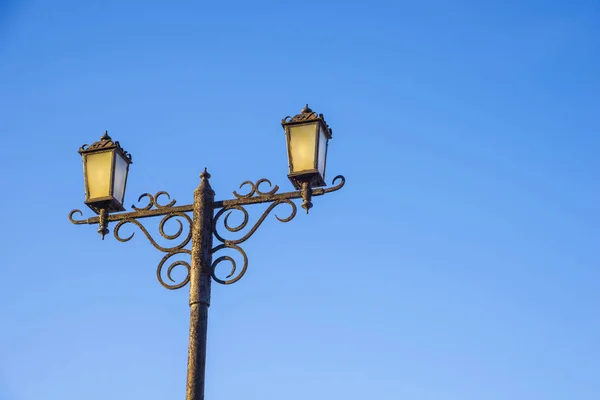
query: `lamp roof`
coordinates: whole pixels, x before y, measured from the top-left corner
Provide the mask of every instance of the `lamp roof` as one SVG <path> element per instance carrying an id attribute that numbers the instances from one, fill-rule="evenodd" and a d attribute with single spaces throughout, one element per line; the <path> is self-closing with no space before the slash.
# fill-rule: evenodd
<path id="1" fill-rule="evenodd" d="M 332 130 L 325 121 L 323 114 L 318 114 L 315 112 L 307 105 L 301 110 L 300 114 L 293 116 L 287 116 L 283 118 L 281 122 L 282 126 L 293 124 L 304 123 L 313 121 L 317 120 L 322 122 L 325 127 L 326 127 L 329 134 L 330 139 L 332 135 Z"/>
<path id="2" fill-rule="evenodd" d="M 99 141 L 95 142 L 90 145 L 85 144 L 81 146 L 78 152 L 81 154 L 114 149 L 119 152 L 128 163 L 132 164 L 132 156 L 119 145 L 121 144 L 117 141 L 113 141 L 111 137 L 108 135 L 108 131 L 105 131 L 103 135 Z"/>

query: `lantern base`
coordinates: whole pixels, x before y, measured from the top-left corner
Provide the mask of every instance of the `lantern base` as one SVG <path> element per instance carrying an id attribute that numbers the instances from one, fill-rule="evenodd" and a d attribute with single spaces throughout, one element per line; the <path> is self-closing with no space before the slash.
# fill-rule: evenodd
<path id="1" fill-rule="evenodd" d="M 94 212 L 99 215 L 103 209 L 109 212 L 118 212 L 125 211 L 125 208 L 117 200 L 112 197 L 107 198 L 99 199 L 92 201 L 86 201 L 85 204 Z"/>
<path id="2" fill-rule="evenodd" d="M 287 176 L 293 185 L 297 190 L 301 190 L 303 187 L 303 183 L 308 182 L 310 187 L 313 188 L 327 186 L 323 176 L 316 170 L 309 170 L 296 173 L 292 173 Z"/>

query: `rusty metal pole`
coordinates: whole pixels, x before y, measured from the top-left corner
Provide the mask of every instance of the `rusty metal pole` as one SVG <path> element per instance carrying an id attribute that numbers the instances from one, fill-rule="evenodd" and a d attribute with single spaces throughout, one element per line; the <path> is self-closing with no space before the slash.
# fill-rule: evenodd
<path id="1" fill-rule="evenodd" d="M 188 354 L 188 362 L 186 400 L 204 400 L 205 374 L 207 337 L 208 310 L 210 303 L 211 284 L 212 244 L 212 234 L 214 193 L 209 182 L 210 175 L 206 170 L 200 175 L 201 181 L 194 193 L 191 260 L 190 279 L 190 334 Z"/>

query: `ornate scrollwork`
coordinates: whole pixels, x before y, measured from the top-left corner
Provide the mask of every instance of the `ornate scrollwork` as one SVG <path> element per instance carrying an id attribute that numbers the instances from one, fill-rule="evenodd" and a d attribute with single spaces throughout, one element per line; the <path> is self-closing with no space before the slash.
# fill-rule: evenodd
<path id="1" fill-rule="evenodd" d="M 213 220 L 213 232 L 216 239 L 223 243 L 210 250 L 213 254 L 224 249 L 231 249 L 235 250 L 241 254 L 243 258 L 243 265 L 240 271 L 236 275 L 237 267 L 236 261 L 230 256 L 225 255 L 214 260 L 212 264 L 212 276 L 215 281 L 222 284 L 231 284 L 237 282 L 245 274 L 248 264 L 248 259 L 246 254 L 239 244 L 244 242 L 253 235 L 269 214 L 278 206 L 282 204 L 288 204 L 291 208 L 290 214 L 286 217 L 282 218 L 277 215 L 274 217 L 281 222 L 289 222 L 294 218 L 297 212 L 296 204 L 289 199 L 281 199 L 273 202 L 267 208 L 246 234 L 236 239 L 225 239 L 219 232 L 217 228 L 220 218 L 225 214 L 223 221 L 223 225 L 228 232 L 238 232 L 247 227 L 249 220 L 249 214 L 245 207 L 241 205 L 232 205 L 223 208 L 217 212 Z M 226 279 L 221 279 L 216 276 L 216 266 L 226 260 L 231 263 L 232 268 Z M 267 179 L 259 180 L 256 184 L 250 183 L 252 186 L 250 193 L 243 196 L 233 193 L 239 198 L 252 196 L 256 193 L 260 195 L 265 195 L 258 190 L 258 185 L 263 182 L 271 183 Z M 229 218 L 234 211 L 238 211 L 242 213 L 243 219 L 239 224 L 231 226 L 229 222 Z M 277 186 L 266 194 L 274 194 L 277 189 Z M 249 183 L 250 182 L 243 182 L 242 186 Z M 227 279 L 235 276 L 231 279 Z"/>
<path id="2" fill-rule="evenodd" d="M 282 119 L 282 124 L 293 122 L 303 122 L 312 120 L 316 120 L 320 118 L 323 119 L 323 114 L 319 114 L 315 112 L 307 105 L 301 110 L 301 113 L 294 116 L 287 116 Z"/>
<path id="3" fill-rule="evenodd" d="M 82 211 L 78 209 L 75 209 L 71 211 L 68 216 L 69 221 L 74 224 L 86 224 L 88 223 L 87 220 L 77 220 L 73 218 L 73 215 L 77 213 L 82 216 L 84 216 L 83 215 Z"/>
<path id="4" fill-rule="evenodd" d="M 121 220 L 115 227 L 113 232 L 115 237 L 118 241 L 125 242 L 131 240 L 134 236 L 136 232 L 132 232 L 130 236 L 126 237 L 121 237 L 119 233 L 122 226 L 129 223 L 136 225 L 145 235 L 155 248 L 163 252 L 169 253 L 183 248 L 189 243 L 192 237 L 192 229 L 191 231 L 192 222 L 191 218 L 183 212 L 175 212 L 164 216 L 159 225 L 159 232 L 162 237 L 168 240 L 175 240 L 180 237 L 184 230 L 183 224 L 180 219 L 174 219 L 179 225 L 178 231 L 173 234 L 169 234 L 165 233 L 164 228 L 166 222 L 173 218 L 180 217 L 188 222 L 188 233 L 181 243 L 175 246 L 169 247 L 165 247 L 158 244 L 142 224 L 136 218 L 129 218 Z"/>
<path id="5" fill-rule="evenodd" d="M 227 248 L 236 250 L 243 256 L 243 265 L 240 271 L 236 275 L 237 267 L 237 263 L 233 257 L 226 255 L 219 257 L 213 261 L 211 267 L 212 271 L 211 274 L 213 279 L 220 284 L 231 284 L 236 282 L 243 277 L 247 269 L 248 263 L 248 259 L 244 250 L 236 244 L 228 242 L 217 246 L 211 250 L 212 254 Z M 216 276 L 216 268 L 222 261 L 228 261 L 231 265 L 231 270 L 225 279 L 221 279 Z M 232 277 L 232 279 L 227 279 Z"/>
<path id="6" fill-rule="evenodd" d="M 280 188 L 264 178 L 254 182 L 244 181 L 239 187 L 249 186 L 249 193 L 241 194 L 234 191 L 235 200 L 213 201 L 211 206 L 213 210 L 218 210 L 212 219 L 212 234 L 221 243 L 210 249 L 211 255 L 228 249 L 238 252 L 242 258 L 241 263 L 229 255 L 223 255 L 215 259 L 211 265 L 211 276 L 217 283 L 230 284 L 237 282 L 245 274 L 248 264 L 248 258 L 245 252 L 240 246 L 254 234 L 271 212 L 280 205 L 285 203 L 290 207 L 288 215 L 284 217 L 274 214 L 277 220 L 284 223 L 292 220 L 297 215 L 297 206 L 292 200 L 301 198 L 305 201 L 312 196 L 318 196 L 339 190 L 345 185 L 345 178 L 339 175 L 334 178 L 330 188 L 304 188 L 300 191 L 284 193 L 276 193 Z M 191 263 L 182 260 L 168 261 L 175 255 L 191 255 L 191 251 L 184 248 L 192 241 L 193 231 L 193 220 L 187 213 L 193 211 L 194 205 L 175 206 L 176 202 L 167 192 L 161 191 L 153 195 L 145 193 L 139 197 L 138 202 L 146 197 L 148 203 L 134 208 L 133 212 L 110 215 L 106 215 L 106 222 L 117 222 L 112 233 L 119 242 L 128 242 L 134 237 L 135 231 L 125 237 L 121 235 L 120 230 L 126 224 L 136 225 L 156 249 L 166 253 L 159 263 L 157 269 L 157 277 L 162 286 L 171 290 L 178 289 L 185 286 L 190 280 Z M 155 216 L 162 216 L 158 229 L 161 236 L 168 241 L 180 241 L 175 246 L 166 246 L 159 244 L 139 221 L 141 219 Z M 267 207 L 254 224 L 249 227 L 250 218 L 246 205 L 269 203 Z M 74 224 L 102 224 L 101 215 L 82 220 L 74 219 L 75 214 L 83 215 L 80 210 L 75 209 L 68 214 L 69 221 Z M 230 263 L 231 269 L 228 275 L 223 279 L 216 276 L 217 267 L 225 261 Z M 172 273 L 178 265 L 185 267 L 187 273 L 183 279 L 174 279 Z M 179 226 L 173 234 L 165 233 L 165 224 L 173 218 Z M 225 238 L 218 229 L 219 225 L 224 226 L 229 233 L 240 233 L 237 238 Z M 242 220 L 238 223 L 230 223 L 230 217 L 237 211 Z M 159 204 L 160 196 L 166 196 L 170 203 Z M 187 222 L 187 234 L 183 234 L 186 230 L 183 221 Z M 268 190 L 260 188 L 264 184 L 268 185 Z M 240 232 L 247 229 L 246 233 Z"/>
<path id="7" fill-rule="evenodd" d="M 174 283 L 168 283 L 162 276 L 163 269 L 168 259 L 177 254 L 190 254 L 190 250 L 183 248 L 191 242 L 192 234 L 192 220 L 185 212 L 173 212 L 164 216 L 159 224 L 159 232 L 161 236 L 167 240 L 176 240 L 181 237 L 184 231 L 184 227 L 181 219 L 186 220 L 188 227 L 187 234 L 180 243 L 174 246 L 166 247 L 159 244 L 139 221 L 133 217 L 124 219 L 118 222 L 114 229 L 113 233 L 116 239 L 121 242 L 126 242 L 134 238 L 135 232 L 125 238 L 120 235 L 120 230 L 122 226 L 130 223 L 135 225 L 140 229 L 155 248 L 163 252 L 167 253 L 159 263 L 157 269 L 157 277 L 161 285 L 170 290 L 174 290 L 183 287 L 189 282 L 190 276 L 190 265 L 187 261 L 179 260 L 172 262 L 168 267 L 166 273 L 166 278 Z M 176 283 L 171 274 L 173 269 L 178 266 L 184 266 L 187 271 L 185 278 Z M 139 198 L 148 197 L 150 201 L 149 205 L 139 210 L 149 210 L 152 205 L 163 208 L 167 208 L 171 206 L 162 206 L 157 204 L 156 200 L 160 194 L 166 192 L 160 192 L 154 197 L 146 193 Z M 177 218 L 175 220 L 179 226 L 175 233 L 169 234 L 165 232 L 165 224 L 173 218 Z M 173 199 L 170 204 L 175 204 Z"/>
<path id="8" fill-rule="evenodd" d="M 336 175 L 332 181 L 332 187 L 315 189 L 313 191 L 313 195 L 320 195 L 336 191 L 342 188 L 345 184 L 345 177 L 341 175 Z M 335 184 L 338 180 L 340 181 L 337 185 Z"/>
<path id="9" fill-rule="evenodd" d="M 276 184 L 273 188 L 271 181 L 265 178 L 262 178 L 255 183 L 248 181 L 243 182 L 240 186 L 240 189 L 246 185 L 249 185 L 251 189 L 249 193 L 242 195 L 239 194 L 235 191 L 233 191 L 234 196 L 239 199 L 248 198 L 252 198 L 256 193 L 257 197 L 266 196 L 275 194 L 279 188 Z M 260 184 L 266 183 L 272 188 L 269 192 L 264 192 L 260 190 Z"/>
<path id="10" fill-rule="evenodd" d="M 227 231 L 232 232 L 238 232 L 246 228 L 249 220 L 249 214 L 243 205 L 234 205 L 222 208 L 214 217 L 213 226 L 213 231 L 216 238 L 223 243 L 239 244 L 244 242 L 253 235 L 271 211 L 281 204 L 288 204 L 291 208 L 290 216 L 283 218 L 275 215 L 276 219 L 282 222 L 289 222 L 295 217 L 297 210 L 295 203 L 288 199 L 282 199 L 271 203 L 261 216 L 245 235 L 237 239 L 226 239 L 218 232 L 217 225 L 221 216 L 226 213 L 223 224 Z M 229 218 L 234 211 L 240 211 L 243 215 L 243 221 L 235 226 L 231 226 L 229 223 Z"/>
<path id="11" fill-rule="evenodd" d="M 148 193 L 145 193 L 139 196 L 138 203 L 144 198 L 148 198 L 148 204 L 143 207 L 137 207 L 134 205 L 132 205 L 132 208 L 137 211 L 143 211 L 151 210 L 153 206 L 157 209 L 164 209 L 173 207 L 176 203 L 175 199 L 171 200 L 171 196 L 165 191 L 160 191 L 154 195 L 154 196 Z M 162 205 L 158 203 L 158 198 L 163 195 L 166 196 L 170 201 L 168 204 Z"/>
<path id="12" fill-rule="evenodd" d="M 180 249 L 167 253 L 159 263 L 157 270 L 157 277 L 162 286 L 170 290 L 175 290 L 183 287 L 189 282 L 190 278 L 190 271 L 191 267 L 189 263 L 182 260 L 178 260 L 171 263 L 168 268 L 166 273 L 166 277 L 173 283 L 168 283 L 163 279 L 162 274 L 165 263 L 169 258 L 177 254 L 191 254 L 190 250 L 184 249 Z M 179 283 L 173 279 L 171 273 L 178 266 L 185 266 L 187 274 Z"/>

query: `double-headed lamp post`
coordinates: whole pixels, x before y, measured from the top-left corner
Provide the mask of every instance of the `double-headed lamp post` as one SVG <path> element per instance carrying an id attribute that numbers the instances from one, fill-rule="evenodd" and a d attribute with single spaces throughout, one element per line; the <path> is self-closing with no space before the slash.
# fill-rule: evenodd
<path id="1" fill-rule="evenodd" d="M 332 187 L 325 188 L 325 171 L 328 142 L 333 135 L 323 116 L 312 111 L 307 105 L 298 115 L 284 118 L 281 123 L 285 132 L 289 165 L 289 178 L 297 191 L 277 194 L 278 186 L 263 178 L 255 182 L 245 181 L 240 186 L 250 188 L 246 194 L 233 193 L 235 199 L 215 201 L 215 194 L 209 183 L 210 174 L 204 168 L 199 186 L 194 190 L 194 203 L 177 207 L 167 192 L 162 191 L 155 194 L 143 193 L 138 200 L 147 199 L 145 206 L 132 206 L 133 211 L 125 212 L 123 205 L 128 172 L 133 158 L 106 132 L 97 143 L 82 146 L 79 150 L 83 160 L 85 189 L 85 204 L 98 215 L 81 221 L 73 219 L 75 213 L 82 215 L 80 210 L 70 211 L 69 220 L 75 224 L 98 224 L 102 240 L 108 232 L 108 223 L 116 222 L 113 233 L 116 239 L 122 242 L 128 242 L 135 234 L 123 238 L 118 232 L 124 224 L 134 224 L 140 229 L 156 249 L 167 254 L 159 261 L 157 272 L 158 281 L 166 288 L 172 290 L 181 288 L 190 283 L 190 331 L 188 359 L 186 400 L 204 400 L 204 389 L 208 308 L 210 304 L 211 279 L 222 284 L 231 284 L 236 282 L 245 274 L 248 263 L 247 255 L 240 245 L 252 236 L 268 215 L 280 204 L 287 204 L 290 208 L 290 214 L 284 218 L 274 215 L 281 222 L 289 222 L 295 217 L 297 209 L 293 199 L 302 199 L 302 207 L 308 212 L 312 205 L 311 198 L 339 190 L 344 186 L 345 178 L 339 175 L 334 178 Z M 226 239 L 219 232 L 218 223 L 224 214 L 222 226 L 229 232 L 241 232 L 248 226 L 249 216 L 246 205 L 269 203 L 268 207 L 246 233 L 237 238 Z M 158 226 L 159 233 L 166 240 L 179 242 L 173 246 L 163 246 L 156 242 L 139 220 L 156 216 L 163 217 Z M 244 263 L 239 270 L 235 259 L 227 254 L 213 259 L 213 254 L 226 249 L 236 250 L 241 256 Z M 223 280 L 215 275 L 216 267 L 224 261 L 231 263 L 231 271 Z M 164 232 L 165 223 L 174 217 L 180 227 L 173 235 Z M 188 271 L 184 279 L 173 280 L 172 271 L 176 266 L 183 266 Z M 233 211 L 240 212 L 243 219 L 241 223 L 231 226 L 228 220 Z M 177 255 L 187 257 L 192 261 L 178 260 L 169 262 L 165 275 L 168 280 L 163 279 L 163 268 L 170 258 Z M 159 204 L 159 196 L 165 196 L 170 202 L 166 204 Z M 261 189 L 262 184 L 267 184 L 270 190 Z M 213 236 L 220 243 L 213 246 Z"/>

